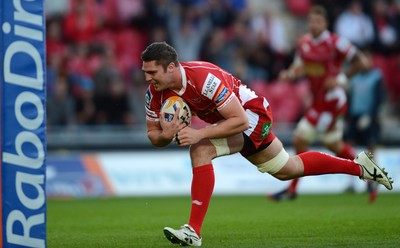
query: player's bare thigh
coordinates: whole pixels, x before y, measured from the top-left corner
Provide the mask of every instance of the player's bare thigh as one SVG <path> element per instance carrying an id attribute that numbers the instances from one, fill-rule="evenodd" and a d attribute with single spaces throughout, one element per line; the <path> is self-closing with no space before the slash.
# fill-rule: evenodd
<path id="1" fill-rule="evenodd" d="M 192 167 L 196 167 L 204 165 L 211 163 L 212 159 L 218 157 L 235 153 L 241 151 L 244 145 L 244 141 L 243 134 L 239 132 L 239 134 L 227 138 L 215 139 L 211 139 L 213 140 L 207 139 L 201 140 L 199 143 L 195 144 L 190 147 L 190 154 L 192 163 Z"/>
<path id="2" fill-rule="evenodd" d="M 276 163 L 279 169 L 274 172 L 268 172 L 273 176 L 282 180 L 286 180 L 294 178 L 303 175 L 304 169 L 302 160 L 297 156 L 291 156 L 285 160 L 285 153 L 283 145 L 279 139 L 275 138 L 269 146 L 263 150 L 246 158 L 248 160 L 252 163 L 257 166 L 260 171 L 260 167 L 267 165 L 268 167 L 268 162 L 278 159 Z M 280 159 L 284 162 L 279 162 Z M 281 163 L 281 165 L 278 164 Z"/>

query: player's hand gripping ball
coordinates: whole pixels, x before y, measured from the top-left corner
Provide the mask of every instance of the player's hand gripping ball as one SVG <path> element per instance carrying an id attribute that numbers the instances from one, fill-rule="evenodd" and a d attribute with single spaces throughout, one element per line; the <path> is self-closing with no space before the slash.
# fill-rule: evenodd
<path id="1" fill-rule="evenodd" d="M 165 100 L 161 108 L 162 119 L 163 118 L 168 122 L 172 121 L 174 117 L 176 111 L 179 107 L 179 119 L 183 120 L 184 123 L 188 126 L 190 125 L 191 121 L 191 111 L 188 105 L 187 104 L 181 97 L 177 96 L 172 96 Z"/>

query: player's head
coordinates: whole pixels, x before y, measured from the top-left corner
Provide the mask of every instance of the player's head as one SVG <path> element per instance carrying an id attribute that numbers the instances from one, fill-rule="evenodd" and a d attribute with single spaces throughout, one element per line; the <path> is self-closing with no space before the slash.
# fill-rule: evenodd
<path id="1" fill-rule="evenodd" d="M 155 61 L 156 65 L 160 65 L 163 67 L 164 71 L 166 71 L 168 66 L 172 63 L 176 66 L 178 66 L 179 62 L 178 61 L 178 55 L 176 51 L 173 47 L 169 45 L 165 42 L 155 42 L 151 44 L 141 53 L 141 58 L 143 62 L 148 62 Z"/>
<path id="2" fill-rule="evenodd" d="M 314 38 L 319 36 L 323 31 L 327 29 L 328 22 L 326 9 L 323 7 L 319 5 L 314 5 L 310 10 L 308 16 L 308 27 L 309 31 Z"/>
<path id="3" fill-rule="evenodd" d="M 154 42 L 147 47 L 141 54 L 141 58 L 143 62 L 142 67 L 143 72 L 144 70 L 146 81 L 149 83 L 153 84 L 156 90 L 163 90 L 171 87 L 171 84 L 174 80 L 174 75 L 175 69 L 179 66 L 178 57 L 176 50 L 165 42 Z"/>

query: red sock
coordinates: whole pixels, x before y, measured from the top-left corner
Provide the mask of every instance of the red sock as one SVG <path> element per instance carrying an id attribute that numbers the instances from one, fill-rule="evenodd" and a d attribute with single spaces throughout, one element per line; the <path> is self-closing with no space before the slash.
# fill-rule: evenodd
<path id="1" fill-rule="evenodd" d="M 362 176 L 362 170 L 359 165 L 352 160 L 344 159 L 332 156 L 324 153 L 318 152 L 306 152 L 298 155 L 302 159 L 304 166 L 304 176 L 314 175 L 331 174 L 347 174 L 357 176 Z"/>
<path id="2" fill-rule="evenodd" d="M 290 183 L 288 187 L 288 191 L 291 193 L 296 193 L 297 189 L 298 181 L 299 183 L 299 178 L 294 178 L 296 179 L 293 179 Z M 302 149 L 296 149 L 296 154 L 298 154 L 302 153 L 302 151 L 301 153 Z"/>
<path id="3" fill-rule="evenodd" d="M 191 209 L 189 224 L 196 232 L 200 236 L 201 229 L 208 207 L 213 192 L 215 181 L 214 172 L 212 164 L 208 164 L 203 166 L 193 168 L 193 175 L 191 191 L 192 202 Z"/>
<path id="4" fill-rule="evenodd" d="M 339 154 L 336 154 L 337 156 L 341 158 L 353 160 L 355 157 L 355 153 L 353 147 L 348 144 L 344 144 L 343 149 Z"/>

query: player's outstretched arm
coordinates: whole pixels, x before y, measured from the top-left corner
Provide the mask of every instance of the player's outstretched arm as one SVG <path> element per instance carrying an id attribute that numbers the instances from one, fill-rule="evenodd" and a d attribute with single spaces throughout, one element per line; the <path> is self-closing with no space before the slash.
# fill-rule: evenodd
<path id="1" fill-rule="evenodd" d="M 236 96 L 223 108 L 219 112 L 226 120 L 221 121 L 216 125 L 208 126 L 204 128 L 194 129 L 190 127 L 186 127 L 182 129 L 178 132 L 179 143 L 178 145 L 182 146 L 186 146 L 195 144 L 199 142 L 200 140 L 205 139 L 226 138 L 235 135 L 244 131 L 249 128 L 249 124 L 247 115 L 239 101 Z"/>
<path id="2" fill-rule="evenodd" d="M 214 125 L 200 130 L 202 134 L 202 138 L 224 138 L 232 136 L 242 132 L 249 128 L 249 123 L 247 115 L 240 102 L 236 96 L 222 109 L 218 112 L 226 119 L 218 123 L 218 125 Z"/>
<path id="3" fill-rule="evenodd" d="M 301 58 L 296 58 L 295 60 L 288 69 L 284 70 L 281 71 L 278 76 L 279 81 L 285 82 L 290 81 L 296 80 L 304 76 L 304 68 L 303 64 L 300 59 Z"/>
<path id="4" fill-rule="evenodd" d="M 353 75 L 361 71 L 364 71 L 371 67 L 371 63 L 363 52 L 359 51 L 358 50 L 351 60 L 346 72 L 347 73 L 345 73 L 348 78 L 352 77 Z"/>
<path id="5" fill-rule="evenodd" d="M 338 86 L 347 87 L 348 81 L 348 79 L 352 77 L 355 74 L 359 72 L 367 70 L 372 66 L 369 61 L 365 55 L 365 54 L 358 50 L 350 61 L 350 63 L 348 64 L 346 72 L 342 72 L 335 77 L 328 77 L 324 83 L 325 88 L 328 89 L 328 90 Z"/>

